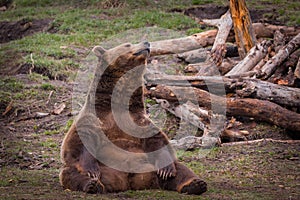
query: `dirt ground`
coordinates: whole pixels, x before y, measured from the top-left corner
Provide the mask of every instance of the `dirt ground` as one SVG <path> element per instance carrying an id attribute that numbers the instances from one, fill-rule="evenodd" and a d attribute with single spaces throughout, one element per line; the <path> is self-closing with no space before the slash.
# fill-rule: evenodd
<path id="1" fill-rule="evenodd" d="M 45 81 L 29 75 L 30 66 L 18 66 L 18 70 L 9 72 L 9 79 L 6 73 L 1 72 L 0 77 L 2 81 L 0 86 L 2 90 L 9 92 L 27 91 L 28 99 L 11 102 L 9 99 L 1 99 L 0 110 L 0 199 L 99 199 L 98 195 L 91 195 L 63 190 L 59 183 L 58 176 L 61 164 L 59 156 L 60 146 L 65 133 L 75 116 L 71 108 L 73 82 L 65 82 L 64 77 L 57 80 L 50 76 L 43 88 L 39 85 Z M 208 150 L 198 150 L 191 152 L 178 152 L 178 158 L 192 169 L 208 183 L 208 191 L 200 197 L 190 196 L 158 190 L 144 191 L 131 191 L 115 194 L 101 195 L 100 199 L 296 199 L 300 199 L 300 143 L 290 144 L 266 142 L 261 142 L 257 144 L 238 146 L 229 146 L 219 147 Z M 41 31 L 54 31 L 49 25 L 52 19 L 42 19 L 44 20 L 9 22 L 0 22 L 0 44 L 21 38 Z M 248 139 L 270 138 L 284 140 L 290 138 L 283 129 L 266 124 L 252 121 L 247 119 L 243 126 L 251 133 Z M 173 10 L 202 18 L 217 18 L 226 12 L 227 8 L 219 6 L 216 10 L 209 7 L 193 8 L 185 10 Z M 252 10 L 251 14 L 254 22 L 266 22 L 274 24 L 284 24 L 284 21 L 277 20 L 276 10 L 272 15 L 263 18 L 263 11 Z M 54 114 L 54 110 L 61 104 L 67 105 L 60 114 Z M 47 75 L 47 71 L 34 71 L 35 73 Z M 23 87 L 18 88 L 19 81 Z"/>

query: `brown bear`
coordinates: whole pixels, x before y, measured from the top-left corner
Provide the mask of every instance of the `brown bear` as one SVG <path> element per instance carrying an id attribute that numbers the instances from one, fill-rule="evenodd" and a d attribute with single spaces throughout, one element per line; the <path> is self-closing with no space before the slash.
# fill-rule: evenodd
<path id="1" fill-rule="evenodd" d="M 147 118 L 143 101 L 143 78 L 146 60 L 150 53 L 150 45 L 147 41 L 136 45 L 124 44 L 108 50 L 96 45 L 93 51 L 98 58 L 98 64 L 83 108 L 64 138 L 61 150 L 61 158 L 64 165 L 60 173 L 60 182 L 65 189 L 90 193 L 97 193 L 116 192 L 128 190 L 157 189 L 171 190 L 189 194 L 201 194 L 207 190 L 207 184 L 198 178 L 192 171 L 176 160 L 175 152 L 170 145 L 167 136 Z"/>

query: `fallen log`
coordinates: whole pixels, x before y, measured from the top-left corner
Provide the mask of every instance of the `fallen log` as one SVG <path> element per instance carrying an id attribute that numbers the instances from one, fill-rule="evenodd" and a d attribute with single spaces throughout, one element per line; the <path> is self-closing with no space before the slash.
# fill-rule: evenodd
<path id="1" fill-rule="evenodd" d="M 289 37 L 293 37 L 300 33 L 300 27 L 295 27 L 283 26 L 273 25 L 265 23 L 253 23 L 253 28 L 257 39 L 258 38 L 273 38 L 276 31 L 281 31 L 284 35 Z"/>
<path id="2" fill-rule="evenodd" d="M 186 104 L 184 104 L 176 106 L 171 106 L 169 102 L 167 100 L 161 99 L 156 99 L 157 103 L 159 103 L 161 107 L 174 115 L 179 118 L 190 123 L 191 124 L 196 127 L 199 128 L 204 131 L 207 129 L 207 122 L 205 123 L 201 121 L 205 121 L 209 119 L 202 119 L 194 113 L 190 111 L 189 106 Z M 208 113 L 207 116 L 205 117 L 208 117 Z"/>
<path id="3" fill-rule="evenodd" d="M 218 29 L 218 33 L 217 33 L 215 41 L 211 51 L 213 52 L 216 51 L 217 46 L 221 44 L 225 44 L 231 29 L 233 24 L 232 21 L 231 15 L 230 14 L 230 10 L 229 10 L 223 15 L 222 15 L 220 19 L 214 19 L 210 20 L 208 19 L 204 19 L 203 22 L 209 25 L 216 26 Z"/>
<path id="4" fill-rule="evenodd" d="M 187 73 L 191 73 L 195 74 L 198 73 L 197 75 L 203 76 L 220 75 L 224 75 L 234 67 L 238 62 L 235 58 L 225 58 L 220 66 L 216 66 L 213 64 L 204 62 L 200 63 L 190 64 L 185 67 L 184 72 Z"/>
<path id="5" fill-rule="evenodd" d="M 183 61 L 187 63 L 192 63 L 190 64 L 205 62 L 208 56 L 209 49 L 202 48 L 194 50 L 185 52 L 177 55 L 177 59 L 178 58 Z"/>
<path id="6" fill-rule="evenodd" d="M 222 140 L 231 141 L 237 141 L 246 140 L 245 136 L 249 135 L 249 132 L 244 130 L 239 130 L 238 126 L 241 124 L 236 122 L 233 117 L 227 124 L 226 117 L 222 115 L 215 114 L 196 105 L 189 101 L 185 103 L 178 105 L 171 105 L 167 100 L 163 99 L 156 99 L 162 108 L 166 110 L 182 120 L 200 129 L 203 131 L 203 136 L 218 138 Z"/>
<path id="7" fill-rule="evenodd" d="M 187 87 L 193 87 L 208 91 L 213 94 L 221 95 L 225 95 L 225 93 L 235 93 L 241 97 L 256 98 L 262 100 L 267 100 L 283 106 L 292 107 L 300 107 L 300 89 L 285 86 L 271 83 L 257 79 L 241 78 L 238 79 L 212 76 L 177 76 L 173 75 L 153 74 L 146 74 L 145 77 L 146 84 L 149 86 L 154 86 L 161 85 Z"/>
<path id="8" fill-rule="evenodd" d="M 151 48 L 151 56 L 170 54 L 176 54 L 185 52 L 205 47 L 213 45 L 217 34 L 219 30 L 210 30 L 200 33 L 194 34 L 194 35 L 181 38 L 165 40 L 150 42 Z M 273 25 L 258 23 L 253 23 L 253 27 L 257 38 L 273 38 L 276 30 L 281 30 L 284 35 L 290 36 L 294 36 L 300 33 L 300 28 L 298 27 L 277 26 Z M 230 32 L 229 36 L 227 39 L 228 42 L 235 42 L 234 35 Z"/>
<path id="9" fill-rule="evenodd" d="M 205 61 L 207 58 L 209 54 L 209 52 L 213 49 L 211 48 L 202 48 L 194 50 L 185 52 L 177 55 L 177 59 L 178 58 L 183 61 L 190 64 L 197 64 Z M 239 57 L 237 47 L 234 45 L 226 45 L 226 49 L 225 58 L 230 57 Z"/>
<path id="10" fill-rule="evenodd" d="M 214 62 L 217 66 L 220 66 L 224 57 L 225 57 L 226 53 L 226 41 L 228 37 L 233 24 L 232 21 L 231 15 L 230 14 L 230 10 L 229 10 L 223 15 L 222 15 L 220 19 L 216 20 L 217 19 L 211 20 L 204 20 L 205 23 L 208 24 L 216 26 L 218 28 L 218 32 L 215 41 L 211 50 L 211 57 Z"/>
<path id="11" fill-rule="evenodd" d="M 266 138 L 262 139 L 248 141 L 244 141 L 236 142 L 224 143 L 220 145 L 223 146 L 230 146 L 245 145 L 249 145 L 263 143 L 269 142 L 273 143 L 277 143 L 292 144 L 300 144 L 300 140 L 277 140 L 270 138 Z"/>
<path id="12" fill-rule="evenodd" d="M 170 140 L 170 143 L 173 145 L 171 146 L 177 150 L 183 149 L 184 150 L 192 150 L 202 148 L 210 148 L 221 145 L 221 141 L 217 138 L 204 136 L 205 137 L 188 136 L 177 140 Z"/>
<path id="13" fill-rule="evenodd" d="M 166 40 L 151 42 L 150 43 L 150 51 L 151 56 L 161 55 L 168 54 L 176 54 L 201 48 L 208 46 L 213 44 L 216 36 L 217 34 L 217 30 L 210 30 L 208 31 L 181 38 Z"/>
<path id="14" fill-rule="evenodd" d="M 299 136 L 300 130 L 300 114 L 290 111 L 274 103 L 267 101 L 263 100 L 244 98 L 246 99 L 232 98 L 226 98 L 211 94 L 206 91 L 195 88 L 177 87 L 159 85 L 154 89 L 149 91 L 149 96 L 157 98 L 166 99 L 169 101 L 176 101 L 185 102 L 189 100 L 207 109 L 212 109 L 214 113 L 223 112 L 225 108 L 227 115 L 232 116 L 240 116 L 251 117 L 258 121 L 262 121 L 273 124 L 294 132 L 295 136 Z M 195 97 L 195 99 L 190 99 L 188 98 L 192 93 Z M 176 96 L 175 94 L 181 94 Z"/>
<path id="15" fill-rule="evenodd" d="M 235 88 L 235 91 L 238 96 L 242 98 L 248 97 L 253 98 L 255 98 L 263 100 L 267 100 L 283 106 L 294 107 L 300 107 L 300 89 L 298 88 L 294 88 L 281 85 L 279 85 L 264 81 L 261 81 L 257 79 L 241 79 L 231 85 L 231 89 Z"/>
<path id="16" fill-rule="evenodd" d="M 225 75 L 228 76 L 239 74 L 250 71 L 251 70 L 267 55 L 268 49 L 268 48 L 273 44 L 269 41 L 264 40 L 264 41 L 255 45 L 249 52 L 246 57 L 242 60 Z"/>
<path id="17" fill-rule="evenodd" d="M 220 76 L 181 76 L 177 75 L 155 74 L 150 74 L 150 73 L 144 75 L 145 83 L 147 87 L 151 87 L 159 85 L 177 86 L 186 87 L 196 87 L 201 89 L 208 90 L 212 93 L 215 94 L 225 95 L 224 82 L 224 78 Z M 226 88 L 226 83 L 225 86 Z"/>
<path id="18" fill-rule="evenodd" d="M 294 79 L 298 78 L 295 75 L 296 70 L 296 66 L 300 56 L 300 47 L 299 49 L 292 53 L 282 64 L 278 66 L 273 74 L 268 80 L 269 81 L 277 84 L 283 81 L 287 82 L 284 84 L 290 86 L 293 85 Z M 292 70 L 295 69 L 294 71 Z"/>
<path id="19" fill-rule="evenodd" d="M 287 57 L 297 49 L 299 48 L 300 44 L 300 33 L 292 39 L 287 45 L 278 51 L 278 53 L 274 56 L 262 67 L 261 72 L 259 76 L 260 77 L 263 79 L 267 79 L 268 78 L 273 74 L 276 69 L 276 67 L 280 65 Z"/>

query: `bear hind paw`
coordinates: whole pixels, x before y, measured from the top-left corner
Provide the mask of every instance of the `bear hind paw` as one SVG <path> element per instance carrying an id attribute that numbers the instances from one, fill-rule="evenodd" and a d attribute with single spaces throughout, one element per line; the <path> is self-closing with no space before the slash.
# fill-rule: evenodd
<path id="1" fill-rule="evenodd" d="M 84 187 L 84 189 L 83 187 L 84 192 L 92 194 L 100 193 L 104 193 L 104 186 L 100 183 L 98 179 L 91 179 Z"/>
<path id="2" fill-rule="evenodd" d="M 181 193 L 191 194 L 198 195 L 199 195 L 207 191 L 207 186 L 206 182 L 203 181 L 199 179 L 196 179 L 194 180 L 189 184 L 185 186 L 181 189 Z"/>

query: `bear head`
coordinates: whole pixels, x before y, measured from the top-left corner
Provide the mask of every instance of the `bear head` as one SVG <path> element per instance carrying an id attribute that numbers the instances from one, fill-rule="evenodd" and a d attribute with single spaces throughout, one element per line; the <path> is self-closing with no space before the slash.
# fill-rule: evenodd
<path id="1" fill-rule="evenodd" d="M 102 63 L 102 66 L 105 66 L 111 70 L 115 73 L 120 72 L 118 73 L 126 72 L 132 69 L 137 66 L 145 63 L 145 61 L 150 54 L 150 43 L 148 42 L 142 42 L 138 44 L 133 44 L 127 43 L 120 45 L 111 49 L 107 50 L 100 46 L 98 46 L 94 47 L 93 51 L 100 61 L 106 63 Z"/>

